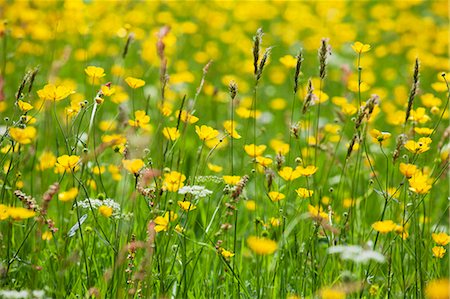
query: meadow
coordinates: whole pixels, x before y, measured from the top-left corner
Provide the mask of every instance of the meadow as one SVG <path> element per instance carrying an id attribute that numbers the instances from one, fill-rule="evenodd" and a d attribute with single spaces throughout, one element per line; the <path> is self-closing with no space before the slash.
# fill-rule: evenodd
<path id="1" fill-rule="evenodd" d="M 449 156 L 450 152 L 449 91 L 449 1 L 180 1 L 0 1 L 0 298 L 410 298 L 449 299 Z"/>

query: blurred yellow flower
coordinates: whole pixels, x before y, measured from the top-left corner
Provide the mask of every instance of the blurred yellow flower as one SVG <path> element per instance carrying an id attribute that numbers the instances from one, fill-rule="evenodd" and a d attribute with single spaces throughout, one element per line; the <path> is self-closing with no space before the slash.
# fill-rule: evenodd
<path id="1" fill-rule="evenodd" d="M 41 237 L 42 240 L 47 241 L 52 240 L 53 238 L 53 234 L 51 233 L 53 232 L 47 231 L 43 233 Z"/>
<path id="2" fill-rule="evenodd" d="M 301 174 L 303 176 L 309 176 L 315 174 L 318 169 L 319 168 L 312 165 L 310 165 L 306 167 L 301 166 L 297 166 L 295 170 L 295 172 L 297 172 Z"/>
<path id="3" fill-rule="evenodd" d="M 271 201 L 276 202 L 277 202 L 285 198 L 285 195 L 281 193 L 274 191 L 272 191 L 268 193 L 268 195 L 271 200 Z"/>
<path id="4" fill-rule="evenodd" d="M 199 118 L 189 113 L 185 110 L 182 110 L 180 114 L 180 112 L 178 109 L 175 113 L 176 118 L 178 119 L 178 118 L 185 123 L 193 124 L 197 122 L 199 119 Z"/>
<path id="5" fill-rule="evenodd" d="M 295 190 L 299 197 L 302 198 L 308 198 L 312 196 L 314 192 L 313 190 L 309 190 L 305 188 L 299 188 Z"/>
<path id="6" fill-rule="evenodd" d="M 14 220 L 22 220 L 30 218 L 35 216 L 36 214 L 37 213 L 33 211 L 22 207 L 7 207 L 7 214 Z"/>
<path id="7" fill-rule="evenodd" d="M 71 89 L 67 87 L 62 85 L 56 86 L 53 84 L 46 84 L 43 89 L 37 91 L 37 93 L 40 99 L 43 100 L 59 101 L 64 99 L 70 95 L 74 93 L 75 92 Z"/>
<path id="8" fill-rule="evenodd" d="M 426 298 L 431 299 L 446 299 L 450 298 L 450 282 L 447 277 L 443 279 L 433 280 L 428 283 L 425 289 Z"/>
<path id="9" fill-rule="evenodd" d="M 136 176 L 139 172 L 144 166 L 145 165 L 143 161 L 140 159 L 134 159 L 130 160 L 122 160 L 122 163 L 125 169 Z"/>
<path id="10" fill-rule="evenodd" d="M 58 194 L 58 198 L 59 200 L 64 202 L 73 200 L 74 199 L 75 199 L 78 194 L 78 188 L 74 187 L 64 192 L 62 192 Z"/>
<path id="11" fill-rule="evenodd" d="M 136 89 L 145 85 L 145 81 L 140 79 L 131 77 L 127 77 L 126 79 L 125 77 L 125 81 L 131 88 Z"/>
<path id="12" fill-rule="evenodd" d="M 396 228 L 396 224 L 391 220 L 386 220 L 382 221 L 378 221 L 372 224 L 372 228 L 382 234 L 385 234 L 392 231 Z"/>
<path id="13" fill-rule="evenodd" d="M 135 120 L 128 120 L 129 125 L 133 127 L 140 127 L 144 129 L 149 129 L 150 116 L 146 115 L 146 112 L 143 110 L 138 110 L 134 112 L 135 116 Z"/>
<path id="14" fill-rule="evenodd" d="M 448 235 L 444 232 L 440 232 L 438 233 L 432 233 L 432 238 L 437 245 L 445 246 L 450 243 L 450 236 Z"/>
<path id="15" fill-rule="evenodd" d="M 434 246 L 432 249 L 433 256 L 437 258 L 443 258 L 446 252 L 446 249 L 444 247 L 440 246 Z"/>
<path id="16" fill-rule="evenodd" d="M 200 127 L 196 125 L 195 128 L 196 128 L 196 132 L 200 139 L 203 141 L 211 140 L 215 138 L 219 135 L 219 132 L 211 127 L 204 125 L 203 125 Z"/>
<path id="17" fill-rule="evenodd" d="M 196 206 L 189 201 L 179 201 L 177 202 L 181 209 L 183 209 L 185 211 L 191 211 L 197 208 L 196 207 Z"/>
<path id="18" fill-rule="evenodd" d="M 221 166 L 210 163 L 207 164 L 207 165 L 209 169 L 210 170 L 217 173 L 222 171 L 223 170 L 223 166 L 222 168 Z"/>
<path id="19" fill-rule="evenodd" d="M 173 141 L 177 140 L 180 136 L 181 135 L 179 131 L 176 127 L 166 127 L 164 128 L 163 128 L 162 132 L 165 138 L 169 140 Z"/>
<path id="20" fill-rule="evenodd" d="M 240 181 L 241 177 L 239 176 L 231 176 L 225 175 L 224 177 L 223 175 L 223 179 L 225 183 L 226 184 L 231 185 L 235 185 Z"/>
<path id="21" fill-rule="evenodd" d="M 80 157 L 76 155 L 70 155 L 72 156 L 67 155 L 63 155 L 59 157 L 58 156 L 55 166 L 56 166 L 58 170 L 67 171 L 73 172 L 78 170 L 79 169 Z"/>
<path id="22" fill-rule="evenodd" d="M 111 217 L 111 216 L 113 212 L 113 211 L 112 207 L 103 205 L 98 208 L 100 214 L 107 218 Z"/>
<path id="23" fill-rule="evenodd" d="M 164 178 L 163 185 L 165 190 L 172 192 L 177 192 L 180 188 L 184 186 L 184 181 L 186 180 L 186 176 L 179 172 L 175 171 L 172 171 L 169 173 L 164 174 Z"/>
<path id="24" fill-rule="evenodd" d="M 289 181 L 295 180 L 301 176 L 301 172 L 298 170 L 294 170 L 290 167 L 283 167 L 278 173 L 284 180 Z"/>
<path id="25" fill-rule="evenodd" d="M 178 215 L 172 211 L 168 212 L 165 212 L 164 216 L 157 216 L 153 221 L 156 225 L 154 229 L 155 229 L 156 232 L 165 231 L 167 231 L 169 226 L 169 224 L 171 221 L 175 221 L 178 217 Z"/>
<path id="26" fill-rule="evenodd" d="M 414 175 L 417 170 L 417 166 L 413 164 L 408 164 L 401 162 L 399 166 L 399 169 L 402 174 L 403 175 L 408 178 L 410 178 Z"/>
<path id="27" fill-rule="evenodd" d="M 91 78 L 100 78 L 105 76 L 104 69 L 100 67 L 93 66 L 89 66 L 84 69 L 85 73 Z"/>
<path id="28" fill-rule="evenodd" d="M 249 156 L 254 158 L 258 156 L 261 156 L 266 149 L 268 147 L 265 145 L 260 145 L 251 144 L 247 145 L 244 145 L 244 149 L 245 151 Z"/>
<path id="29" fill-rule="evenodd" d="M 278 247 L 276 242 L 270 239 L 262 237 L 251 236 L 247 238 L 247 244 L 251 250 L 255 253 L 259 255 L 268 255 L 272 254 L 276 251 Z"/>
<path id="30" fill-rule="evenodd" d="M 230 120 L 228 120 L 223 123 L 223 127 L 224 126 L 226 132 L 233 138 L 236 139 L 240 139 L 241 137 L 242 136 L 238 134 L 236 130 L 236 123 Z"/>
<path id="31" fill-rule="evenodd" d="M 364 44 L 358 41 L 351 46 L 354 51 L 358 54 L 364 53 L 370 51 L 371 47 L 369 44 Z"/>
<path id="32" fill-rule="evenodd" d="M 20 99 L 17 103 L 18 106 L 21 111 L 26 112 L 27 112 L 33 109 L 34 107 L 30 104 L 21 100 Z"/>
<path id="33" fill-rule="evenodd" d="M 31 126 L 26 126 L 28 127 L 22 128 L 24 129 L 15 127 L 9 129 L 9 134 L 13 140 L 21 144 L 28 144 L 32 142 L 35 138 L 37 134 L 37 132 L 35 128 Z"/>

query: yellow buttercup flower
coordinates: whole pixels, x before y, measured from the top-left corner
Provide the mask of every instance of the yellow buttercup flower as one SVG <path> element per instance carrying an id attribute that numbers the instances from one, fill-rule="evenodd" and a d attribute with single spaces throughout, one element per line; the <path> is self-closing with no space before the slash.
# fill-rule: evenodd
<path id="1" fill-rule="evenodd" d="M 267 148 L 266 145 L 257 145 L 251 144 L 249 145 L 245 145 L 244 148 L 245 151 L 249 156 L 254 158 L 258 156 L 261 156 L 266 149 Z"/>
<path id="2" fill-rule="evenodd" d="M 416 171 L 412 177 L 408 180 L 410 186 L 409 189 L 410 190 L 418 194 L 427 194 L 430 190 L 432 187 L 431 182 L 430 184 L 430 179 L 427 175 L 422 173 L 422 171 Z"/>
<path id="3" fill-rule="evenodd" d="M 176 118 L 178 119 L 178 118 L 185 123 L 193 124 L 197 122 L 199 119 L 199 118 L 191 114 L 185 110 L 182 110 L 180 114 L 180 112 L 178 109 L 175 113 Z"/>
<path id="4" fill-rule="evenodd" d="M 386 140 L 390 138 L 391 136 L 392 135 L 388 132 L 382 132 L 376 129 L 372 129 L 370 132 L 371 137 L 372 136 L 374 141 L 377 142 L 381 143 Z"/>
<path id="5" fill-rule="evenodd" d="M 303 176 L 310 176 L 314 174 L 318 169 L 319 168 L 311 165 L 310 165 L 306 167 L 301 166 L 297 166 L 295 170 L 295 171 L 299 173 Z"/>
<path id="6" fill-rule="evenodd" d="M 41 237 L 41 239 L 45 241 L 49 241 L 53 239 L 53 235 L 52 232 L 48 231 L 47 231 L 43 233 Z"/>
<path id="7" fill-rule="evenodd" d="M 131 160 L 122 160 L 122 163 L 125 169 L 129 171 L 131 173 L 135 175 L 137 175 L 142 168 L 143 168 L 145 164 L 144 163 L 141 159 L 133 159 Z"/>
<path id="8" fill-rule="evenodd" d="M 410 178 L 415 174 L 417 170 L 417 166 L 413 164 L 400 163 L 399 168 L 400 171 L 405 177 Z"/>
<path id="9" fill-rule="evenodd" d="M 176 220 L 178 217 L 178 215 L 172 211 L 168 212 L 165 212 L 164 216 L 158 216 L 152 221 L 156 224 L 154 229 L 155 229 L 156 232 L 165 231 L 167 231 L 169 226 L 169 223 Z"/>
<path id="10" fill-rule="evenodd" d="M 430 145 L 432 141 L 431 138 L 427 137 L 422 137 L 416 142 L 413 140 L 409 140 L 405 143 L 404 147 L 411 152 L 415 154 L 419 154 L 428 151 L 430 148 L 429 144 Z"/>
<path id="11" fill-rule="evenodd" d="M 207 164 L 207 165 L 210 170 L 217 173 L 222 171 L 223 170 L 223 166 L 222 168 L 221 166 L 210 163 Z"/>
<path id="12" fill-rule="evenodd" d="M 301 173 L 298 169 L 294 170 L 290 167 L 283 167 L 278 173 L 284 180 L 289 181 L 295 180 L 301 176 Z"/>
<path id="13" fill-rule="evenodd" d="M 140 79 L 131 77 L 127 77 L 125 80 L 125 81 L 131 88 L 135 89 L 141 87 L 145 85 L 145 81 Z"/>
<path id="14" fill-rule="evenodd" d="M 27 112 L 33 109 L 34 107 L 30 104 L 21 100 L 20 99 L 17 103 L 18 106 L 21 111 L 26 112 Z"/>
<path id="15" fill-rule="evenodd" d="M 227 175 L 222 177 L 225 183 L 226 184 L 231 185 L 235 185 L 240 181 L 241 177 L 239 176 L 227 176 Z"/>
<path id="16" fill-rule="evenodd" d="M 185 211 L 191 211 L 197 208 L 196 207 L 196 206 L 189 201 L 179 201 L 177 202 L 180 207 L 181 208 Z"/>
<path id="17" fill-rule="evenodd" d="M 358 54 L 364 53 L 370 51 L 371 47 L 369 44 L 364 44 L 358 41 L 351 46 L 354 51 Z"/>
<path id="18" fill-rule="evenodd" d="M 104 69 L 100 67 L 93 66 L 89 66 L 84 69 L 85 73 L 91 78 L 100 78 L 105 76 Z"/>
<path id="19" fill-rule="evenodd" d="M 59 200 L 64 202 L 73 200 L 74 199 L 75 199 L 78 194 L 78 188 L 74 187 L 64 192 L 62 192 L 58 194 L 58 198 Z"/>
<path id="20" fill-rule="evenodd" d="M 181 135 L 179 131 L 176 127 L 166 127 L 164 128 L 163 128 L 162 132 L 165 138 L 169 140 L 173 141 L 177 140 L 180 136 Z"/>
<path id="21" fill-rule="evenodd" d="M 58 170 L 67 171 L 73 172 L 78 170 L 79 169 L 80 157 L 76 155 L 70 155 L 72 156 L 67 155 L 63 155 L 57 158 L 56 166 Z"/>
<path id="22" fill-rule="evenodd" d="M 104 96 L 110 96 L 114 94 L 116 90 L 115 88 L 110 85 L 112 84 L 108 84 L 106 85 L 102 85 L 101 87 L 101 91 Z"/>
<path id="23" fill-rule="evenodd" d="M 184 186 L 184 181 L 186 180 L 186 176 L 179 172 L 175 171 L 171 171 L 170 173 L 165 173 L 164 178 L 163 185 L 165 190 L 172 192 L 177 192 L 180 188 Z"/>
<path id="24" fill-rule="evenodd" d="M 285 198 L 285 195 L 281 193 L 274 191 L 272 191 L 268 193 L 268 195 L 271 200 L 271 201 L 276 202 L 277 202 Z"/>
<path id="25" fill-rule="evenodd" d="M 111 217 L 111 216 L 113 212 L 113 211 L 112 207 L 103 205 L 98 208 L 100 214 L 107 218 Z"/>
<path id="26" fill-rule="evenodd" d="M 444 232 L 439 232 L 441 233 L 432 233 L 432 238 L 436 244 L 443 246 L 445 246 L 450 243 L 450 236 L 448 235 Z"/>
<path id="27" fill-rule="evenodd" d="M 282 141 L 276 139 L 272 139 L 270 142 L 270 146 L 276 153 L 281 155 L 284 156 L 289 152 L 290 148 L 289 144 Z"/>
<path id="28" fill-rule="evenodd" d="M 426 298 L 431 299 L 446 299 L 450 298 L 450 282 L 448 278 L 444 278 L 444 279 L 433 280 L 428 283 L 425 289 Z"/>
<path id="29" fill-rule="evenodd" d="M 295 68 L 297 64 L 297 58 L 291 55 L 286 55 L 282 57 L 279 60 L 283 65 L 289 68 Z"/>
<path id="30" fill-rule="evenodd" d="M 146 112 L 143 110 L 138 110 L 134 112 L 135 116 L 135 120 L 129 120 L 128 122 L 130 126 L 136 127 L 140 127 L 144 129 L 149 129 L 150 116 L 146 115 Z"/>
<path id="31" fill-rule="evenodd" d="M 236 139 L 240 139 L 241 137 L 242 136 L 238 134 L 236 130 L 236 124 L 234 121 L 228 120 L 229 121 L 225 121 L 223 124 L 225 130 L 232 138 Z"/>
<path id="32" fill-rule="evenodd" d="M 309 190 L 305 188 L 299 188 L 295 190 L 299 197 L 302 198 L 308 198 L 312 196 L 314 192 L 313 190 Z"/>
<path id="33" fill-rule="evenodd" d="M 22 220 L 30 218 L 35 216 L 36 214 L 37 213 L 33 211 L 22 207 L 7 207 L 7 212 L 9 216 L 10 217 L 14 220 Z"/>
<path id="34" fill-rule="evenodd" d="M 30 126 L 26 126 L 28 127 L 22 128 L 24 129 L 15 127 L 9 129 L 9 134 L 13 140 L 21 144 L 28 144 L 32 142 L 35 138 L 37 134 L 37 132 L 35 128 Z"/>
<path id="35" fill-rule="evenodd" d="M 74 93 L 75 92 L 71 89 L 65 86 L 61 85 L 57 86 L 53 84 L 46 84 L 43 89 L 37 91 L 37 93 L 40 99 L 45 100 L 58 101 L 62 100 L 66 98 L 70 95 Z"/>
<path id="36" fill-rule="evenodd" d="M 261 237 L 251 236 L 247 238 L 247 244 L 251 250 L 255 253 L 259 255 L 268 255 L 272 254 L 276 251 L 278 247 L 276 242 L 270 239 Z"/>
<path id="37" fill-rule="evenodd" d="M 392 231 L 396 228 L 396 224 L 391 220 L 386 220 L 382 221 L 378 221 L 372 224 L 372 228 L 376 231 L 380 232 L 381 234 L 385 234 Z"/>
<path id="38" fill-rule="evenodd" d="M 440 246 L 434 246 L 432 249 L 433 256 L 437 258 L 443 258 L 446 252 L 446 249 L 444 247 Z"/>
<path id="39" fill-rule="evenodd" d="M 256 158 L 256 162 L 260 165 L 264 167 L 269 167 L 273 162 L 274 161 L 270 158 L 259 156 L 257 157 Z"/>
<path id="40" fill-rule="evenodd" d="M 219 135 L 219 132 L 211 127 L 204 125 L 203 125 L 200 127 L 196 125 L 195 128 L 196 128 L 196 132 L 200 139 L 203 141 L 211 140 L 215 138 Z"/>
<path id="41" fill-rule="evenodd" d="M 223 248 L 219 248 L 218 250 L 221 255 L 226 259 L 228 259 L 234 256 L 235 254 L 230 251 L 226 250 Z"/>

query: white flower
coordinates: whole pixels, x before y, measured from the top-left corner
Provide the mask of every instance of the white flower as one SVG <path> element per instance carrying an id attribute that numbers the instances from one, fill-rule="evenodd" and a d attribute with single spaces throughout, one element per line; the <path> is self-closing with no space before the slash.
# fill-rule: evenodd
<path id="1" fill-rule="evenodd" d="M 327 250 L 329 254 L 333 254 L 337 253 L 340 254 L 341 259 L 346 260 L 351 260 L 357 263 L 366 263 L 371 260 L 381 263 L 385 262 L 385 257 L 381 253 L 374 251 L 370 249 L 364 249 L 363 247 L 355 245 L 346 245 L 348 246 L 341 245 L 336 246 L 332 246 Z"/>
<path id="2" fill-rule="evenodd" d="M 212 191 L 207 189 L 203 186 L 195 185 L 191 185 L 193 186 L 184 186 L 178 190 L 178 193 L 181 194 L 189 194 L 193 195 L 195 199 L 200 198 L 206 197 L 212 194 L 213 193 Z"/>
<path id="3" fill-rule="evenodd" d="M 97 209 L 101 206 L 105 206 L 110 207 L 113 209 L 113 215 L 111 215 L 115 218 L 119 218 L 121 209 L 120 204 L 116 202 L 112 199 L 108 198 L 104 200 L 87 198 L 83 201 L 79 202 L 78 205 L 80 208 L 89 209 L 92 207 L 93 209 Z"/>

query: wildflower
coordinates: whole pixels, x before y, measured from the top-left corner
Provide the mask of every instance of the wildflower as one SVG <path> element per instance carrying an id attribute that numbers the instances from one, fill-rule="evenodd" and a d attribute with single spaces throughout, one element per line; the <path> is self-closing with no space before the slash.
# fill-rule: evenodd
<path id="1" fill-rule="evenodd" d="M 270 142 L 270 146 L 276 153 L 281 155 L 284 156 L 289 152 L 290 148 L 289 144 L 276 139 L 272 139 Z"/>
<path id="2" fill-rule="evenodd" d="M 99 207 L 98 210 L 100 214 L 107 218 L 111 217 L 111 216 L 113 212 L 113 211 L 112 207 L 107 206 L 103 205 Z"/>
<path id="3" fill-rule="evenodd" d="M 432 186 L 429 182 L 429 177 L 421 172 L 422 171 L 416 171 L 412 177 L 408 180 L 410 186 L 409 189 L 410 190 L 418 194 L 427 194 L 431 188 Z"/>
<path id="4" fill-rule="evenodd" d="M 431 135 L 431 134 L 433 131 L 433 129 L 425 127 L 415 127 L 414 130 L 417 134 L 427 136 Z"/>
<path id="5" fill-rule="evenodd" d="M 236 139 L 240 139 L 241 138 L 241 134 L 240 136 L 235 129 L 236 128 L 236 124 L 232 121 L 225 121 L 223 124 L 224 127 L 226 131 L 232 138 Z"/>
<path id="6" fill-rule="evenodd" d="M 417 166 L 413 164 L 400 163 L 399 168 L 400 171 L 405 177 L 410 178 L 415 174 L 417 170 Z"/>
<path id="7" fill-rule="evenodd" d="M 267 238 L 261 237 L 251 236 L 247 238 L 247 244 L 251 250 L 255 253 L 259 255 L 269 255 L 274 253 L 277 249 L 277 243 L 274 241 Z"/>
<path id="8" fill-rule="evenodd" d="M 223 166 L 222 168 L 221 166 L 210 163 L 207 164 L 207 165 L 210 170 L 214 172 L 220 172 L 223 170 Z"/>
<path id="9" fill-rule="evenodd" d="M 245 201 L 245 208 L 250 211 L 255 211 L 256 209 L 256 202 L 253 200 L 249 200 Z"/>
<path id="10" fill-rule="evenodd" d="M 314 218 L 320 218 L 324 220 L 328 219 L 328 214 L 323 211 L 322 207 L 316 207 L 312 205 L 308 205 L 308 211 L 310 216 Z"/>
<path id="11" fill-rule="evenodd" d="M 355 53 L 359 54 L 364 53 L 370 51 L 371 47 L 371 45 L 369 44 L 364 44 L 358 41 L 351 46 Z"/>
<path id="12" fill-rule="evenodd" d="M 385 257 L 381 253 L 374 251 L 370 249 L 366 249 L 360 246 L 354 245 L 338 245 L 336 246 L 332 246 L 327 249 L 328 254 L 333 254 L 338 253 L 341 259 L 346 260 L 351 260 L 357 263 L 367 263 L 371 260 L 381 263 L 385 262 Z"/>
<path id="13" fill-rule="evenodd" d="M 181 113 L 178 109 L 175 113 L 176 118 L 178 119 L 178 118 L 185 123 L 193 124 L 197 122 L 199 119 L 199 118 L 191 114 L 185 110 L 182 110 Z"/>
<path id="14" fill-rule="evenodd" d="M 188 201 L 179 201 L 177 202 L 179 206 L 179 207 L 185 211 L 191 211 L 197 208 L 196 207 L 196 206 L 190 202 Z"/>
<path id="15" fill-rule="evenodd" d="M 342 290 L 336 288 L 332 288 L 326 287 L 327 288 L 322 288 L 319 293 L 320 293 L 320 298 L 323 299 L 345 299 L 346 297 L 346 293 Z"/>
<path id="16" fill-rule="evenodd" d="M 180 234 L 183 234 L 185 230 L 186 229 L 181 226 L 182 225 L 177 224 L 174 229 L 174 230 Z"/>
<path id="17" fill-rule="evenodd" d="M 448 235 L 444 232 L 439 232 L 441 233 L 432 233 L 432 238 L 437 245 L 446 246 L 449 242 L 450 244 L 450 236 Z"/>
<path id="18" fill-rule="evenodd" d="M 35 128 L 30 126 L 26 126 L 28 127 L 22 128 L 24 129 L 15 127 L 9 129 L 9 134 L 13 140 L 19 143 L 20 144 L 28 144 L 32 142 L 35 138 L 37 134 L 37 132 Z"/>
<path id="19" fill-rule="evenodd" d="M 125 81 L 131 88 L 136 89 L 141 87 L 145 85 L 145 81 L 140 79 L 131 77 L 127 77 L 126 79 L 125 77 Z"/>
<path id="20" fill-rule="evenodd" d="M 115 88 L 110 85 L 112 84 L 105 84 L 103 85 L 102 85 L 100 89 L 102 94 L 105 96 L 110 96 L 114 94 L 116 90 Z"/>
<path id="21" fill-rule="evenodd" d="M 112 216 L 116 218 L 120 217 L 120 213 L 121 209 L 120 204 L 114 201 L 113 199 L 109 198 L 103 199 L 105 200 L 87 198 L 84 201 L 78 202 L 78 207 L 85 209 L 99 209 L 103 206 L 108 207 L 112 209 Z M 102 209 L 106 211 L 104 207 Z"/>
<path id="22" fill-rule="evenodd" d="M 59 157 L 58 157 L 55 165 L 58 172 L 62 172 L 67 171 L 74 172 L 78 170 L 79 169 L 80 157 L 76 155 L 70 155 L 72 156 L 67 155 L 63 155 Z"/>
<path id="23" fill-rule="evenodd" d="M 169 140 L 173 141 L 177 140 L 180 136 L 181 135 L 179 131 L 176 127 L 166 127 L 164 128 L 163 128 L 162 132 L 165 138 Z"/>
<path id="24" fill-rule="evenodd" d="M 213 193 L 212 191 L 205 188 L 204 186 L 193 185 L 191 186 L 185 186 L 181 187 L 178 191 L 179 194 L 190 194 L 196 198 L 203 198 L 209 196 Z"/>
<path id="25" fill-rule="evenodd" d="M 286 55 L 282 57 L 279 60 L 283 65 L 289 68 L 295 68 L 297 64 L 297 60 L 294 56 L 290 55 Z"/>
<path id="26" fill-rule="evenodd" d="M 33 211 L 22 207 L 7 207 L 7 214 L 14 220 L 24 220 L 35 216 L 36 212 Z"/>
<path id="27" fill-rule="evenodd" d="M 396 225 L 396 226 L 394 230 L 395 233 L 401 236 L 402 239 L 405 240 L 409 237 L 409 234 L 406 229 L 405 226 L 400 225 Z"/>
<path id="28" fill-rule="evenodd" d="M 118 181 L 120 181 L 122 177 L 120 173 L 119 167 L 118 167 L 115 165 L 109 165 L 108 168 L 108 170 L 112 175 L 113 180 Z"/>
<path id="29" fill-rule="evenodd" d="M 261 156 L 265 150 L 266 149 L 266 145 L 257 145 L 252 144 L 248 145 L 245 145 L 244 148 L 245 151 L 249 156 L 255 158 L 253 157 Z"/>
<path id="30" fill-rule="evenodd" d="M 64 192 L 59 193 L 58 195 L 58 199 L 63 202 L 70 201 L 76 198 L 78 194 L 78 188 L 74 187 Z"/>
<path id="31" fill-rule="evenodd" d="M 92 66 L 87 66 L 84 71 L 88 76 L 89 77 L 94 79 L 96 78 L 100 78 L 105 76 L 104 69 L 100 67 Z"/>
<path id="32" fill-rule="evenodd" d="M 164 216 L 158 216 L 153 220 L 156 225 L 154 229 L 155 229 L 156 232 L 165 231 L 167 231 L 169 226 L 169 224 L 171 221 L 175 221 L 178 217 L 178 215 L 172 211 L 168 212 L 165 212 Z"/>
<path id="33" fill-rule="evenodd" d="M 444 247 L 440 246 L 434 246 L 432 249 L 433 256 L 437 258 L 443 258 L 446 252 L 446 249 Z"/>
<path id="34" fill-rule="evenodd" d="M 405 143 L 404 147 L 411 152 L 415 154 L 419 154 L 427 151 L 430 149 L 429 145 L 430 145 L 432 141 L 431 138 L 427 137 L 422 137 L 416 142 L 413 140 L 409 140 Z"/>
<path id="35" fill-rule="evenodd" d="M 219 132 L 211 127 L 204 125 L 203 125 L 200 127 L 196 125 L 196 132 L 200 139 L 203 141 L 211 140 L 215 138 L 219 135 Z"/>
<path id="36" fill-rule="evenodd" d="M 145 165 L 143 161 L 140 159 L 134 159 L 130 160 L 122 160 L 122 163 L 125 169 L 136 176 L 139 172 L 144 166 Z"/>
<path id="37" fill-rule="evenodd" d="M 219 248 L 219 252 L 224 258 L 228 260 L 230 258 L 234 256 L 235 254 L 230 251 L 227 250 L 223 248 Z"/>
<path id="38" fill-rule="evenodd" d="M 53 237 L 53 236 L 52 232 L 48 231 L 47 231 L 43 233 L 41 237 L 43 239 L 41 240 L 47 241 L 51 240 Z"/>
<path id="39" fill-rule="evenodd" d="M 70 95 L 74 93 L 75 92 L 71 89 L 65 86 L 60 85 L 56 86 L 52 84 L 46 84 L 43 89 L 37 91 L 37 93 L 40 99 L 43 100 L 59 101 L 64 99 L 68 97 Z"/>
<path id="40" fill-rule="evenodd" d="M 150 128 L 149 121 L 150 123 L 150 116 L 146 115 L 146 112 L 143 110 L 138 110 L 134 112 L 135 116 L 135 120 L 129 120 L 128 122 L 130 126 L 136 127 L 140 127 L 147 130 Z"/>
<path id="41" fill-rule="evenodd" d="M 8 211 L 8 207 L 6 205 L 0 204 L 0 221 L 6 220 L 9 216 Z"/>
<path id="42" fill-rule="evenodd" d="M 172 171 L 169 173 L 165 173 L 164 178 L 163 185 L 165 190 L 172 192 L 177 192 L 180 188 L 184 186 L 184 181 L 186 180 L 186 176 L 176 171 Z"/>
<path id="43" fill-rule="evenodd" d="M 388 132 L 382 132 L 376 129 L 372 129 L 370 132 L 370 134 L 373 138 L 375 142 L 380 142 L 378 143 L 382 144 L 382 142 L 390 138 L 391 136 L 392 135 Z"/>
<path id="44" fill-rule="evenodd" d="M 240 181 L 241 177 L 239 176 L 224 176 L 222 177 L 224 182 L 225 182 L 225 184 L 231 185 L 235 185 Z"/>
<path id="45" fill-rule="evenodd" d="M 17 103 L 17 104 L 19 108 L 22 112 L 27 112 L 33 109 L 34 107 L 30 104 L 21 100 L 20 99 Z"/>
<path id="46" fill-rule="evenodd" d="M 309 176 L 315 174 L 318 169 L 319 168 L 311 165 L 306 167 L 301 166 L 297 166 L 295 170 L 295 172 L 297 172 L 304 176 Z"/>
<path id="47" fill-rule="evenodd" d="M 391 220 L 386 220 L 382 221 L 378 221 L 372 224 L 372 228 L 380 233 L 385 234 L 392 231 L 396 228 L 396 224 Z"/>
<path id="48" fill-rule="evenodd" d="M 285 198 L 285 195 L 281 193 L 274 191 L 270 191 L 268 195 L 271 200 L 271 201 L 276 202 L 277 202 Z"/>
<path id="49" fill-rule="evenodd" d="M 269 167 L 273 162 L 274 161 L 270 158 L 263 157 L 261 156 L 257 156 L 259 157 L 255 157 L 257 158 L 255 159 L 257 163 L 266 168 L 267 167 Z"/>
<path id="50" fill-rule="evenodd" d="M 299 188 L 295 190 L 299 197 L 302 198 L 308 198 L 312 196 L 314 192 L 313 190 L 309 190 L 305 188 Z"/>
<path id="51" fill-rule="evenodd" d="M 294 170 L 290 167 L 283 167 L 278 173 L 284 180 L 289 181 L 295 180 L 301 176 L 301 174 L 299 170 Z"/>
<path id="52" fill-rule="evenodd" d="M 450 298 L 450 282 L 447 277 L 446 279 L 441 279 L 430 281 L 427 285 L 425 289 L 426 298 L 431 299 L 446 299 Z"/>

